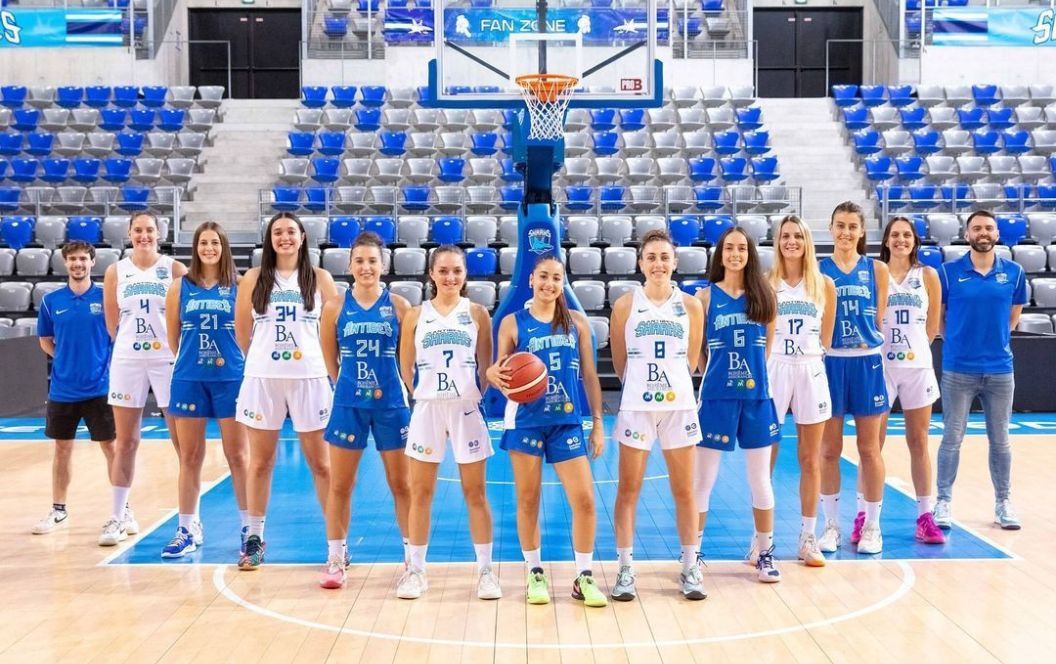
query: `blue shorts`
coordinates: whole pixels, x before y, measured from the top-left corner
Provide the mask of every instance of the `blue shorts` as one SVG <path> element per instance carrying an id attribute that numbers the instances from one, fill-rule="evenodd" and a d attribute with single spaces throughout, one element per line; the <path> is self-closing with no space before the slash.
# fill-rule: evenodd
<path id="1" fill-rule="evenodd" d="M 407 442 L 410 419 L 410 410 L 405 407 L 379 409 L 359 408 L 335 405 L 325 431 L 324 438 L 329 444 L 349 450 L 361 450 L 367 447 L 368 434 L 372 434 L 377 451 L 403 450 Z"/>
<path id="2" fill-rule="evenodd" d="M 742 449 L 763 448 L 774 444 L 780 441 L 780 427 L 775 407 L 772 399 L 719 399 L 701 400 L 698 412 L 703 440 L 697 446 L 724 451 L 733 451 L 735 440 Z"/>
<path id="3" fill-rule="evenodd" d="M 217 381 L 172 380 L 168 408 L 170 414 L 177 417 L 226 419 L 235 417 L 237 412 L 236 403 L 241 384 L 239 380 Z"/>
<path id="4" fill-rule="evenodd" d="M 588 437 L 580 423 L 570 425 L 557 425 L 545 427 L 534 427 L 505 430 L 500 442 L 500 447 L 505 450 L 543 457 L 547 463 L 554 464 L 587 455 Z"/>
<path id="5" fill-rule="evenodd" d="M 879 353 L 861 356 L 825 356 L 825 365 L 832 402 L 831 412 L 834 418 L 848 414 L 855 416 L 869 416 L 881 414 L 890 410 L 882 358 Z"/>

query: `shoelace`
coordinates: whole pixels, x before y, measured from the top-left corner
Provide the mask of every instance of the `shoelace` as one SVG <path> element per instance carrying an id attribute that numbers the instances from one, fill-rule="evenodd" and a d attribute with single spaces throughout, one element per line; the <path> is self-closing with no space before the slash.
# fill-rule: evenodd
<path id="1" fill-rule="evenodd" d="M 619 571 L 617 579 L 617 585 L 629 585 L 634 582 L 634 578 L 633 574 L 629 571 Z"/>
<path id="2" fill-rule="evenodd" d="M 760 569 L 769 571 L 774 570 L 773 555 L 774 548 L 773 546 L 768 549 L 759 553 L 758 566 Z"/>

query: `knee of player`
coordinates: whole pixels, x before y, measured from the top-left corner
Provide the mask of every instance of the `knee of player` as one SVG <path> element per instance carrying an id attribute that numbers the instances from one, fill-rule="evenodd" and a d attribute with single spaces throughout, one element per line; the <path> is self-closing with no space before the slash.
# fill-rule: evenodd
<path id="1" fill-rule="evenodd" d="M 594 496 L 592 492 L 583 491 L 570 494 L 568 498 L 573 512 L 586 517 L 590 517 L 594 516 L 596 510 Z"/>
<path id="2" fill-rule="evenodd" d="M 540 505 L 540 491 L 537 489 L 520 489 L 517 493 L 517 499 L 518 509 L 523 512 L 538 513 Z"/>
<path id="3" fill-rule="evenodd" d="M 471 508 L 482 508 L 487 506 L 486 492 L 484 486 L 474 486 L 472 487 L 463 487 L 463 493 L 467 506 Z"/>

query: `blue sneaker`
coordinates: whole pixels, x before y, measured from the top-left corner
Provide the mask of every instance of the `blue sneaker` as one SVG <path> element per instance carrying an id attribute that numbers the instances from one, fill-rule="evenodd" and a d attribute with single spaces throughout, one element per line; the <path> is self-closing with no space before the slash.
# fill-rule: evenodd
<path id="1" fill-rule="evenodd" d="M 245 554 L 246 548 L 246 542 L 248 535 L 248 526 L 243 526 L 241 530 L 240 537 L 240 556 Z"/>
<path id="2" fill-rule="evenodd" d="M 165 546 L 161 554 L 161 558 L 179 558 L 184 556 L 197 550 L 198 546 L 195 542 L 195 539 L 188 529 L 179 526 L 175 535 L 166 547 Z"/>

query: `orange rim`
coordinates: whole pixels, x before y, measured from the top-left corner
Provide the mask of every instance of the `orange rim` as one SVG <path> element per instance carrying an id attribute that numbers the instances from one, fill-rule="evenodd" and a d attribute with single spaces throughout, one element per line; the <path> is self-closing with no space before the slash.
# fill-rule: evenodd
<path id="1" fill-rule="evenodd" d="M 578 83 L 578 77 L 558 74 L 545 74 L 541 73 L 518 76 L 515 80 L 517 84 L 529 94 L 544 103 L 552 103 L 563 93 L 572 88 Z"/>

